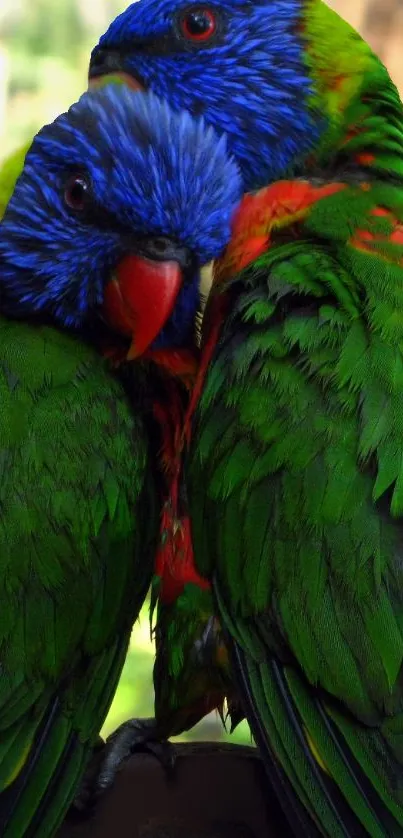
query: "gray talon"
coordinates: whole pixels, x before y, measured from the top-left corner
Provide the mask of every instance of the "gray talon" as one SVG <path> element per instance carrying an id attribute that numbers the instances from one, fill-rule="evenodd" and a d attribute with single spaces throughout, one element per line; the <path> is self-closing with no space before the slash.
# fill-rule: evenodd
<path id="1" fill-rule="evenodd" d="M 160 741 L 157 737 L 155 719 L 132 719 L 122 724 L 110 735 L 106 741 L 105 747 L 94 789 L 94 796 L 99 798 L 113 783 L 117 772 L 124 761 L 129 758 L 131 754 L 137 750 L 146 750 L 153 754 L 160 762 L 167 773 L 171 774 L 174 768 L 176 759 L 174 746 L 167 741 Z"/>

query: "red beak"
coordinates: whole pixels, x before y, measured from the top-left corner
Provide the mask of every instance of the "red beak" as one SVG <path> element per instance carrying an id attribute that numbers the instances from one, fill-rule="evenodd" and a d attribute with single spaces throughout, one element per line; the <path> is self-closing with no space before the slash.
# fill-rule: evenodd
<path id="1" fill-rule="evenodd" d="M 130 359 L 142 355 L 154 341 L 168 320 L 173 310 L 182 282 L 182 274 L 179 264 L 175 261 L 158 262 L 134 255 L 126 256 L 119 264 L 114 277 L 105 289 L 103 312 L 107 322 L 114 330 L 131 338 L 133 342 L 128 355 Z"/>

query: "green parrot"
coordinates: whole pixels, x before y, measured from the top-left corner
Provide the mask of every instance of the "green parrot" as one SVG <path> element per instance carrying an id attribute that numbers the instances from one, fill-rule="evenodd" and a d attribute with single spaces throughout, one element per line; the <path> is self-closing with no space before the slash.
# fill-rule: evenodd
<path id="1" fill-rule="evenodd" d="M 155 550 L 159 533 L 163 477 L 159 439 L 167 429 L 152 419 L 170 411 L 169 393 L 180 403 L 184 386 L 165 370 L 187 356 L 194 325 L 172 314 L 175 300 L 180 313 L 198 293 L 199 268 L 220 254 L 230 238 L 230 220 L 242 192 L 241 179 L 224 143 L 203 121 L 174 113 L 152 94 L 135 94 L 126 88 L 110 86 L 82 97 L 80 101 L 35 137 L 0 226 L 0 523 L 0 831 L 2 838 L 49 838 L 54 835 L 76 793 L 114 694 L 126 654 L 131 630 L 152 579 Z M 101 353 L 140 358 L 120 377 Z"/>

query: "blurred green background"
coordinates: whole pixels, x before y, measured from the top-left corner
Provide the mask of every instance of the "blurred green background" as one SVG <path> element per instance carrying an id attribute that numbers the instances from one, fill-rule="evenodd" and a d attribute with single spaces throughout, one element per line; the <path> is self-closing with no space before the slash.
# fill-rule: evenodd
<path id="1" fill-rule="evenodd" d="M 54 118 L 74 101 L 86 87 L 86 74 L 90 50 L 113 17 L 126 7 L 124 0 L 0 0 L 0 159 L 32 136 L 40 126 Z M 403 40 L 403 0 L 329 0 L 330 4 L 360 29 L 388 65 L 397 83 L 403 88 L 403 63 L 401 59 Z M 130 650 L 118 690 L 103 732 L 108 733 L 127 718 L 153 715 L 152 665 L 153 661 L 153 648 L 149 638 L 148 614 L 145 607 L 139 623 L 134 628 Z M 186 738 L 215 740 L 227 737 L 217 716 L 212 714 L 197 726 Z M 250 743 L 248 728 L 244 723 L 230 740 Z"/>
<path id="2" fill-rule="evenodd" d="M 117 692 L 104 727 L 104 733 L 108 733 L 124 720 L 131 717 L 141 717 L 153 715 L 153 701 L 152 672 L 154 648 L 150 640 L 150 631 L 147 604 L 143 609 L 140 619 L 134 627 L 131 640 L 130 651 L 128 655 Z M 224 731 L 221 721 L 216 713 L 212 713 L 203 720 L 191 731 L 177 738 L 187 740 L 229 741 L 244 744 L 252 744 L 249 729 L 246 723 L 242 723 L 231 736 Z"/>

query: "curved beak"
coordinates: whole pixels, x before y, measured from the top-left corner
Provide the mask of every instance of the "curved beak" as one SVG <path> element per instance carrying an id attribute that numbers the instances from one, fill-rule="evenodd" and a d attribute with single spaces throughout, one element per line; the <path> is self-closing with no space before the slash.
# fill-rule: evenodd
<path id="1" fill-rule="evenodd" d="M 103 310 L 103 316 L 112 329 L 132 339 L 132 343 L 128 355 L 130 359 L 138 357 L 144 353 L 161 332 L 172 313 L 183 279 L 182 271 L 179 263 L 175 260 L 155 261 L 146 257 L 132 254 L 127 256 L 119 263 L 111 280 L 105 288 Z"/>

